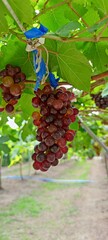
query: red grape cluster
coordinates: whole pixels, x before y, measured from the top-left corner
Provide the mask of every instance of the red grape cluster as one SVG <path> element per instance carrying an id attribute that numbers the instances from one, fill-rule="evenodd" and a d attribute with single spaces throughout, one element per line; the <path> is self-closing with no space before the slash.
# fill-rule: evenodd
<path id="1" fill-rule="evenodd" d="M 96 106 L 97 106 L 102 109 L 106 109 L 108 106 L 108 96 L 102 97 L 101 93 L 102 95 L 102 92 L 97 93 L 99 94 L 91 94 L 92 98 L 95 102 Z"/>
<path id="2" fill-rule="evenodd" d="M 67 140 L 68 141 L 72 141 L 75 135 L 75 131 L 73 130 L 69 130 L 69 125 L 76 120 L 76 115 L 78 114 L 78 110 L 77 109 L 72 107 L 71 105 L 75 98 L 74 94 L 67 90 L 63 87 L 53 90 L 49 84 L 46 84 L 42 90 L 38 89 L 36 93 L 35 91 L 35 96 L 32 100 L 32 105 L 36 108 L 38 108 L 38 110 L 32 113 L 33 120 L 33 124 L 38 127 L 37 132 L 36 138 L 40 143 L 34 147 L 34 152 L 32 156 L 33 161 L 34 161 L 33 165 L 34 169 L 43 171 L 47 171 L 50 167 L 51 166 L 56 166 L 58 163 L 60 158 L 62 158 L 63 154 L 67 153 L 68 149 L 66 145 Z"/>
<path id="3" fill-rule="evenodd" d="M 11 66 L 13 65 L 7 64 L 4 70 L 0 71 L 0 75 L 2 83 L 1 82 L 0 87 L 2 90 L 2 95 L 4 100 L 6 104 L 5 107 L 0 107 L 0 111 L 1 113 L 4 109 L 9 113 L 13 112 L 14 108 L 14 106 L 18 101 L 18 100 L 21 96 L 21 94 L 23 90 L 25 87 L 24 81 L 26 80 L 26 77 L 24 73 L 22 73 L 20 67 L 16 66 L 16 67 Z"/>

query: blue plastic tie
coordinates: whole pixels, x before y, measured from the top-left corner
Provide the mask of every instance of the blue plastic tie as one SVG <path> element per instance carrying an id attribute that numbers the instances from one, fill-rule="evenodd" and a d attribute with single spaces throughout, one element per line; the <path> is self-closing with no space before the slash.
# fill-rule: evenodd
<path id="1" fill-rule="evenodd" d="M 56 79 L 53 73 L 49 72 L 48 78 L 49 76 L 50 85 L 54 88 L 56 88 L 58 86 L 58 82 L 60 78 L 58 78 Z"/>
<path id="2" fill-rule="evenodd" d="M 36 90 L 39 88 L 40 84 L 44 77 L 46 73 L 46 65 L 42 57 L 40 61 L 39 64 L 37 60 L 38 58 L 38 50 L 33 50 L 33 62 L 34 68 L 36 75 L 37 79 L 36 80 L 36 84 L 34 90 L 38 91 Z M 40 23 L 40 27 L 38 28 L 33 28 L 29 30 L 24 33 L 27 39 L 28 37 L 28 39 L 35 38 L 39 38 L 48 32 L 48 29 L 41 24 Z M 37 71 L 35 70 L 40 69 Z"/>
<path id="3" fill-rule="evenodd" d="M 39 38 L 48 32 L 48 29 L 41 24 L 40 23 L 40 27 L 38 28 L 33 28 L 29 30 L 24 33 L 26 37 L 26 38 L 30 39 L 35 38 Z"/>

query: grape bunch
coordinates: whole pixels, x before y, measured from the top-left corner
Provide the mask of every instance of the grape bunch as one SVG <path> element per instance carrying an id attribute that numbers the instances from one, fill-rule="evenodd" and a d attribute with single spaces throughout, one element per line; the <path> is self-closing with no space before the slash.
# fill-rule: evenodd
<path id="1" fill-rule="evenodd" d="M 5 107 L 0 107 L 0 111 L 1 113 L 4 109 L 9 113 L 13 112 L 14 108 L 14 106 L 18 101 L 18 100 L 21 96 L 22 92 L 25 87 L 24 81 L 26 80 L 26 76 L 25 74 L 21 72 L 21 68 L 17 66 L 15 67 L 9 64 L 7 64 L 4 70 L 0 71 L 0 80 L 1 82 L 0 87 L 2 90 L 2 95 L 4 100 L 6 104 Z"/>
<path id="2" fill-rule="evenodd" d="M 38 127 L 37 131 L 36 138 L 40 143 L 35 146 L 34 148 L 34 152 L 32 156 L 33 161 L 34 161 L 33 165 L 34 169 L 43 171 L 43 172 L 48 170 L 51 166 L 55 166 L 59 163 L 59 159 L 62 158 L 63 154 L 67 153 L 68 149 L 66 145 L 67 141 L 72 141 L 74 138 L 76 132 L 73 130 L 69 130 L 69 125 L 76 120 L 76 117 L 78 113 L 78 111 L 76 108 L 72 107 L 72 103 L 75 99 L 75 97 L 73 93 L 67 90 L 63 87 L 53 90 L 49 84 L 46 84 L 42 90 L 38 89 L 36 93 L 35 91 L 35 96 L 32 100 L 32 105 L 38 110 L 33 112 L 32 116 L 33 120 L 33 124 Z"/>
<path id="3" fill-rule="evenodd" d="M 96 106 L 97 106 L 102 109 L 106 109 L 108 106 L 108 95 L 104 97 L 103 98 L 101 94 L 103 93 L 101 92 L 97 93 L 99 94 L 91 94 L 92 99 L 95 101 Z"/>

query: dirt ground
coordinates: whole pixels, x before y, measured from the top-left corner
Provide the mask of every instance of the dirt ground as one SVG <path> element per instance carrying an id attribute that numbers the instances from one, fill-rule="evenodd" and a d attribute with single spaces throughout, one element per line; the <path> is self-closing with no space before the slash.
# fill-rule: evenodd
<path id="1" fill-rule="evenodd" d="M 36 217 L 25 217 L 21 215 L 16 216 L 11 224 L 7 223 L 6 231 L 9 237 L 8 239 L 0 237 L 0 240 L 39 240 L 108 240 L 108 180 L 107 176 L 104 162 L 97 158 L 96 158 L 90 162 L 90 170 L 89 179 L 94 180 L 93 183 L 84 184 L 83 186 L 79 185 L 77 187 L 73 185 L 69 185 L 69 187 L 64 186 L 55 188 L 52 190 L 43 188 L 43 184 L 48 184 L 37 181 L 30 180 L 21 182 L 17 180 L 11 180 L 3 179 L 3 185 L 5 190 L 0 192 L 0 206 L 5 208 L 7 207 L 21 196 L 30 195 L 34 193 L 40 202 L 44 201 L 47 207 L 43 212 Z M 55 170 L 51 170 L 44 175 L 39 173 L 37 176 L 40 177 L 49 177 L 62 179 L 66 179 L 69 176 L 71 180 L 71 175 L 66 174 L 68 170 L 71 166 L 70 162 L 59 166 Z"/>

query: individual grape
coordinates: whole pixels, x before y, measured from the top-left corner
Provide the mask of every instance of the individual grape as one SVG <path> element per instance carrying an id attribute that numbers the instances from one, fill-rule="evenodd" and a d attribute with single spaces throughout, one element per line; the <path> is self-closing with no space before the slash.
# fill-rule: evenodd
<path id="1" fill-rule="evenodd" d="M 9 93 L 5 93 L 4 92 L 3 97 L 6 102 L 8 102 L 14 97 Z"/>
<path id="2" fill-rule="evenodd" d="M 73 108 L 73 114 L 76 115 L 79 113 L 78 109 L 77 108 Z"/>
<path id="3" fill-rule="evenodd" d="M 17 66 L 15 68 L 14 66 L 15 73 L 20 73 L 21 72 L 21 68 Z"/>
<path id="4" fill-rule="evenodd" d="M 71 119 L 67 117 L 63 118 L 63 125 L 64 125 L 68 126 L 71 122 Z"/>
<path id="5" fill-rule="evenodd" d="M 36 161 L 36 157 L 37 155 L 38 154 L 34 153 L 32 155 L 32 160 Z"/>
<path id="6" fill-rule="evenodd" d="M 55 158 L 58 159 L 62 158 L 63 154 L 63 153 L 60 148 L 55 154 Z"/>
<path id="7" fill-rule="evenodd" d="M 46 94 L 42 94 L 41 96 L 41 100 L 42 102 L 46 102 L 47 98 L 48 98 Z"/>
<path id="8" fill-rule="evenodd" d="M 10 88 L 6 87 L 2 84 L 0 84 L 0 88 L 2 89 L 3 93 L 10 93 Z"/>
<path id="9" fill-rule="evenodd" d="M 51 87 L 48 85 L 46 85 L 43 90 L 44 94 L 50 94 L 52 91 Z"/>
<path id="10" fill-rule="evenodd" d="M 46 158 L 45 154 L 43 153 L 38 153 L 36 157 L 36 160 L 39 162 L 43 162 Z"/>
<path id="11" fill-rule="evenodd" d="M 53 103 L 55 98 L 53 97 L 49 97 L 47 100 L 47 105 L 49 106 L 53 106 Z"/>
<path id="12" fill-rule="evenodd" d="M 50 113 L 56 115 L 57 114 L 57 110 L 52 107 L 50 109 Z"/>
<path id="13" fill-rule="evenodd" d="M 14 96 L 19 96 L 21 93 L 21 89 L 19 85 L 18 84 L 15 84 L 11 85 L 10 89 L 10 93 Z"/>
<path id="14" fill-rule="evenodd" d="M 62 153 L 65 154 L 68 152 L 68 147 L 66 146 L 62 148 L 61 149 Z"/>
<path id="15" fill-rule="evenodd" d="M 45 139 L 45 143 L 48 147 L 52 146 L 55 142 L 53 137 L 49 136 Z"/>
<path id="16" fill-rule="evenodd" d="M 61 138 L 57 141 L 58 145 L 62 148 L 66 146 L 66 142 L 65 138 L 61 137 L 63 138 Z"/>
<path id="17" fill-rule="evenodd" d="M 40 113 L 42 114 L 40 115 L 48 115 L 49 114 L 49 110 L 46 106 L 46 109 L 45 107 L 41 107 Z"/>
<path id="18" fill-rule="evenodd" d="M 53 102 L 53 106 L 56 110 L 60 110 L 63 106 L 63 101 L 62 101 L 58 99 L 56 101 L 56 98 Z"/>
<path id="19" fill-rule="evenodd" d="M 51 152 L 55 153 L 59 150 L 59 146 L 56 144 L 54 144 L 50 149 Z"/>
<path id="20" fill-rule="evenodd" d="M 59 162 L 58 159 L 54 159 L 56 160 L 50 164 L 53 166 L 57 166 Z"/>
<path id="21" fill-rule="evenodd" d="M 7 104 L 5 108 L 5 110 L 9 113 L 13 112 L 14 108 L 13 105 L 9 104 Z"/>
<path id="22" fill-rule="evenodd" d="M 16 74 L 15 74 L 14 78 L 14 82 L 17 83 L 22 82 L 26 80 L 26 75 L 24 73 L 20 72 Z"/>
<path id="23" fill-rule="evenodd" d="M 68 100 L 68 95 L 65 91 L 65 93 L 62 93 L 59 95 L 59 99 L 63 101 L 63 102 L 67 102 Z"/>
<path id="24" fill-rule="evenodd" d="M 9 87 L 14 84 L 14 82 L 13 78 L 9 76 L 5 76 L 2 80 L 2 82 L 5 87 Z"/>
<path id="25" fill-rule="evenodd" d="M 67 131 L 65 135 L 65 139 L 68 141 L 72 141 L 74 139 L 74 135 L 68 131 Z"/>
<path id="26" fill-rule="evenodd" d="M 42 137 L 38 135 L 36 135 L 36 140 L 40 142 L 42 141 Z"/>
<path id="27" fill-rule="evenodd" d="M 64 114 L 62 115 L 66 114 L 67 110 L 67 109 L 68 108 L 64 107 L 60 110 L 60 114 Z"/>
<path id="28" fill-rule="evenodd" d="M 55 140 L 57 140 L 61 138 L 61 135 L 59 131 L 57 131 L 53 133 L 52 136 Z"/>
<path id="29" fill-rule="evenodd" d="M 63 125 L 62 120 L 58 119 L 57 118 L 54 122 L 54 126 L 55 125 L 58 127 L 62 127 Z"/>
<path id="30" fill-rule="evenodd" d="M 39 127 L 37 131 L 37 135 L 40 135 L 38 136 L 42 135 L 43 131 L 44 133 L 44 128 L 43 127 Z"/>
<path id="31" fill-rule="evenodd" d="M 51 152 L 50 151 L 47 155 L 47 161 L 51 163 L 55 161 L 55 154 Z"/>
<path id="32" fill-rule="evenodd" d="M 76 116 L 74 115 L 70 115 L 70 118 L 71 122 L 75 122 L 76 118 Z"/>
<path id="33" fill-rule="evenodd" d="M 3 112 L 4 111 L 4 107 L 0 107 L 0 112 Z"/>
<path id="34" fill-rule="evenodd" d="M 39 120 L 40 118 L 40 113 L 35 111 L 35 112 L 32 113 L 32 118 L 35 120 Z"/>
<path id="35" fill-rule="evenodd" d="M 45 143 L 43 142 L 41 142 L 38 146 L 39 151 L 42 151 L 43 152 L 47 150 L 47 147 Z"/>
<path id="36" fill-rule="evenodd" d="M 42 135 L 42 139 L 44 139 L 49 136 L 49 133 L 47 131 L 43 131 L 45 132 L 42 132 L 41 137 Z"/>
<path id="37" fill-rule="evenodd" d="M 16 99 L 12 99 L 8 102 L 12 105 L 18 104 L 17 103 L 18 101 Z"/>
<path id="38" fill-rule="evenodd" d="M 35 126 L 40 126 L 40 120 L 35 120 L 34 118 L 33 123 Z"/>
<path id="39" fill-rule="evenodd" d="M 39 97 L 34 97 L 32 100 L 32 104 L 35 108 L 39 107 L 40 101 Z"/>
<path id="40" fill-rule="evenodd" d="M 35 170 L 39 170 L 41 167 L 41 163 L 36 161 L 33 163 L 33 167 Z"/>
<path id="41" fill-rule="evenodd" d="M 50 115 L 46 117 L 46 122 L 49 123 L 53 122 L 54 118 L 54 117 L 51 113 Z"/>
<path id="42" fill-rule="evenodd" d="M 6 70 L 1 70 L 0 72 L 0 76 L 3 77 L 5 77 L 7 75 Z"/>
<path id="43" fill-rule="evenodd" d="M 42 163 L 42 168 L 47 169 L 51 166 L 51 163 L 46 160 L 43 162 Z"/>
<path id="44" fill-rule="evenodd" d="M 73 115 L 74 111 L 73 112 L 73 108 L 68 108 L 66 114 L 69 115 Z"/>
<path id="45" fill-rule="evenodd" d="M 54 124 L 50 124 L 47 129 L 48 129 L 49 134 L 50 133 L 53 133 L 57 131 L 57 128 Z"/>
<path id="46" fill-rule="evenodd" d="M 37 144 L 34 148 L 35 153 L 38 154 L 39 152 L 38 146 Z"/>
<path id="47" fill-rule="evenodd" d="M 64 136 L 66 131 L 62 128 L 59 128 L 59 132 L 61 137 L 63 137 Z"/>

